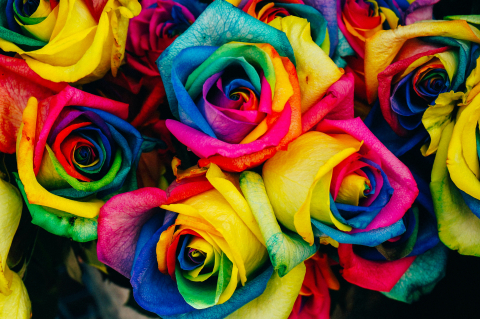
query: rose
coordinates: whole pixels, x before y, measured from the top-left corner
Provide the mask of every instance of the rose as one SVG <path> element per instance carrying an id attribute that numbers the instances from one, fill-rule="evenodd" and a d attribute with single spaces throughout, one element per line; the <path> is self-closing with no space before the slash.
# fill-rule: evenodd
<path id="1" fill-rule="evenodd" d="M 370 121 L 372 130 L 376 133 L 381 131 L 380 138 L 388 145 L 384 127 L 380 125 L 383 117 L 395 134 L 399 136 L 397 144 L 404 149 L 402 153 L 420 142 L 424 143 L 430 134 L 430 140 L 421 150 L 426 155 L 430 155 L 436 151 L 442 130 L 449 121 L 455 108 L 456 101 L 464 99 L 469 90 L 465 86 L 476 63 L 479 53 L 476 44 L 444 37 L 426 38 L 427 42 L 414 38 L 407 41 L 398 52 L 394 62 L 377 75 L 379 81 L 378 91 L 379 103 L 381 112 L 372 112 Z M 378 50 L 373 51 L 367 50 L 369 57 L 367 62 L 373 59 L 379 59 Z M 401 154 L 391 148 L 396 155 Z M 403 29 L 412 29 L 411 25 Z M 392 141 L 396 137 L 392 134 Z"/>
<path id="2" fill-rule="evenodd" d="M 159 0 L 155 1 L 143 1 L 144 8 L 138 16 L 131 19 L 129 26 L 126 47 L 126 63 L 131 67 L 146 76 L 159 76 L 159 72 L 155 62 L 162 52 L 181 34 L 195 21 L 195 17 L 188 8 L 176 2 L 169 0 Z"/>
<path id="3" fill-rule="evenodd" d="M 341 72 L 318 46 L 306 34 L 300 41 L 297 35 L 308 27 L 307 21 L 296 17 L 288 17 L 278 22 L 278 26 L 285 34 L 273 29 L 224 2 L 220 1 L 211 4 L 189 29 L 183 34 L 160 56 L 158 63 L 172 112 L 181 122 L 167 120 L 167 126 L 174 136 L 201 158 L 199 166 L 215 163 L 227 170 L 240 171 L 260 164 L 300 134 L 300 112 L 305 112 L 319 103 L 330 85 L 340 78 Z M 231 41 L 263 42 L 268 44 L 225 43 Z M 222 45 L 219 49 L 204 45 Z M 318 59 L 311 59 L 312 54 L 318 55 Z M 229 19 L 228 23 L 223 22 L 227 15 Z M 292 63 L 295 59 L 297 63 L 296 69 Z"/>
<path id="4" fill-rule="evenodd" d="M 313 244 L 314 236 L 329 237 L 340 243 L 353 243 L 372 247 L 401 234 L 406 230 L 402 218 L 412 204 L 418 193 L 416 184 L 409 170 L 394 155 L 390 153 L 366 127 L 361 120 L 357 119 L 337 121 L 323 120 L 316 128 L 318 132 L 307 132 L 291 143 L 287 151 L 278 153 L 263 165 L 263 177 L 268 195 L 276 215 L 281 224 L 291 231 L 298 233 L 306 242 Z"/>
<path id="5" fill-rule="evenodd" d="M 0 241 L 0 316 L 3 318 L 22 318 L 26 319 L 31 317 L 31 304 L 24 283 L 18 274 L 9 269 L 7 259 L 12 241 L 20 221 L 23 205 L 18 190 L 9 183 L 0 178 L 0 203 L 3 210 L 0 216 L 0 228 L 2 237 Z"/>
<path id="6" fill-rule="evenodd" d="M 337 21 L 340 29 L 357 55 L 363 59 L 365 50 L 365 40 L 379 31 L 391 29 L 396 29 L 398 25 L 407 25 L 422 20 L 428 20 L 432 19 L 433 5 L 440 0 L 426 0 L 414 1 L 410 4 L 405 1 L 389 1 L 337 0 Z"/>
<path id="7" fill-rule="evenodd" d="M 155 62 L 161 53 L 185 30 L 195 21 L 195 17 L 187 7 L 191 7 L 193 12 L 202 11 L 204 4 L 193 2 L 188 2 L 186 7 L 174 1 L 143 1 L 143 9 L 138 16 L 130 20 L 125 48 L 125 63 L 114 77 L 110 72 L 103 78 L 84 87 L 91 93 L 101 95 L 130 105 L 129 121 L 134 127 L 139 127 L 147 123 L 152 123 L 159 118 L 158 109 L 165 99 L 165 93 L 158 69 Z"/>
<path id="8" fill-rule="evenodd" d="M 406 228 L 405 232 L 393 240 L 387 241 L 375 247 L 369 247 L 356 245 L 340 244 L 338 248 L 340 265 L 344 268 L 341 272 L 346 280 L 362 287 L 383 292 L 387 297 L 410 303 L 417 300 L 422 295 L 430 292 L 438 281 L 444 277 L 447 256 L 445 246 L 439 242 L 433 205 L 427 182 L 413 171 L 420 192 L 412 206 L 403 217 L 403 221 Z M 419 161 L 421 154 L 417 152 L 417 155 L 412 157 L 408 164 L 419 172 L 426 170 L 427 176 L 430 169 L 413 165 L 411 164 Z"/>
<path id="9" fill-rule="evenodd" d="M 96 217 L 105 200 L 120 191 L 128 191 L 136 188 L 135 172 L 143 141 L 141 135 L 130 125 L 117 116 L 126 117 L 127 105 L 91 95 L 67 86 L 62 91 L 39 102 L 34 97 L 30 98 L 24 111 L 21 126 L 18 133 L 17 156 L 18 172 L 17 181 L 33 218 L 32 222 L 55 234 L 69 237 L 77 241 L 88 241 L 96 238 Z"/>
<path id="10" fill-rule="evenodd" d="M 340 29 L 354 50 L 360 57 L 364 58 L 365 39 L 370 37 L 383 28 L 384 22 L 387 27 L 394 30 L 397 26 L 399 21 L 398 12 L 394 6 L 382 6 L 376 1 L 350 0 L 337 1 L 338 9 L 338 24 Z"/>
<path id="11" fill-rule="evenodd" d="M 455 20 L 451 21 L 431 21 L 419 22 L 395 30 L 381 31 L 377 33 L 366 41 L 365 52 L 365 76 L 368 102 L 373 103 L 378 96 L 379 81 L 377 76 L 390 65 L 402 48 L 412 43 L 411 39 L 430 36 L 439 36 L 461 40 L 469 41 L 475 43 L 480 43 L 479 30 L 464 20 Z M 385 46 L 386 42 L 390 45 Z"/>
<path id="12" fill-rule="evenodd" d="M 339 29 L 355 52 L 356 56 L 347 53 L 345 59 L 348 65 L 347 70 L 352 71 L 355 76 L 355 93 L 358 99 L 366 102 L 364 70 L 365 44 L 367 38 L 371 37 L 378 32 L 382 30 L 396 29 L 398 25 L 410 24 L 420 20 L 427 20 L 432 19 L 432 13 L 433 5 L 440 0 L 428 0 L 414 1 L 411 5 L 405 1 L 389 1 L 337 0 L 337 21 Z M 363 108 L 368 112 L 368 108 Z"/>
<path id="13" fill-rule="evenodd" d="M 25 59 L 30 67 L 43 78 L 57 82 L 78 82 L 85 83 L 103 77 L 111 67 L 114 74 L 123 60 L 124 46 L 129 19 L 138 14 L 142 7 L 134 0 L 120 1 L 108 0 L 95 3 L 91 1 L 75 0 L 56 2 L 43 1 L 35 2 L 9 1 L 3 0 L 2 6 L 5 17 L 1 20 L 9 22 L 0 27 L 0 48 L 6 52 L 15 52 Z"/>
<path id="14" fill-rule="evenodd" d="M 264 315 L 270 312 L 281 317 L 287 317 L 298 294 L 305 271 L 303 263 L 292 270 L 288 275 L 281 278 L 269 267 L 268 256 L 260 230 L 245 199 L 238 188 L 238 176 L 223 173 L 216 165 L 211 164 L 206 176 L 175 183 L 167 191 L 169 195 L 168 200 L 164 191 L 154 188 L 144 188 L 136 191 L 115 196 L 102 207 L 99 219 L 98 255 L 100 260 L 131 279 L 135 299 L 142 307 L 163 317 L 185 314 L 224 317 L 238 309 L 237 317 Z M 207 189 L 198 187 L 201 183 L 210 185 Z M 169 211 L 159 210 L 158 206 Z"/>

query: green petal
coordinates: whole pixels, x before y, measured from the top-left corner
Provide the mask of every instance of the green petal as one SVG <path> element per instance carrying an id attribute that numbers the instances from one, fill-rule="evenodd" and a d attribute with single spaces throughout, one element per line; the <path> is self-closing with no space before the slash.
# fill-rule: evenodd
<path id="1" fill-rule="evenodd" d="M 16 173 L 14 173 L 15 179 L 29 210 L 32 217 L 32 223 L 39 226 L 56 235 L 70 238 L 75 241 L 80 242 L 85 242 L 97 239 L 97 219 L 84 218 L 54 209 L 49 208 L 39 205 L 30 204 L 24 190 L 23 184 Z"/>
<path id="2" fill-rule="evenodd" d="M 262 177 L 255 172 L 245 171 L 240 176 L 240 187 L 259 225 L 261 233 L 264 238 L 272 264 L 280 277 L 284 276 L 294 268 L 315 253 L 320 248 L 316 245 L 311 246 L 306 242 L 297 234 L 286 230 L 282 231 L 277 221 L 272 207 L 266 192 L 265 186 Z"/>
<path id="3" fill-rule="evenodd" d="M 204 309 L 215 305 L 218 301 L 222 292 L 224 291 L 230 281 L 231 276 L 232 262 L 222 253 L 220 264 L 220 268 L 219 275 L 210 277 L 202 282 L 196 282 L 188 280 L 184 275 L 177 263 L 175 271 L 176 278 L 179 291 L 187 303 L 196 309 Z"/>

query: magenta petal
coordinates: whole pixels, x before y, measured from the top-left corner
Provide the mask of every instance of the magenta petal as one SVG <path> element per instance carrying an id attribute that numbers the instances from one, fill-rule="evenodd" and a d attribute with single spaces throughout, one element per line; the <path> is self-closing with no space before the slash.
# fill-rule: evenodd
<path id="1" fill-rule="evenodd" d="M 372 221 L 366 229 L 354 229 L 351 233 L 365 232 L 371 230 L 389 226 L 400 220 L 413 203 L 418 194 L 418 190 L 417 185 L 409 169 L 379 141 L 369 129 L 365 125 L 359 117 L 351 120 L 324 120 L 317 126 L 316 130 L 330 134 L 341 133 L 345 132 L 360 141 L 364 140 L 364 145 L 374 153 L 368 156 L 377 156 L 381 161 L 380 165 L 387 176 L 394 192 L 390 200 Z"/>
<path id="2" fill-rule="evenodd" d="M 340 244 L 338 248 L 339 260 L 341 266 L 343 267 L 342 276 L 349 282 L 364 288 L 378 291 L 389 292 L 408 269 L 415 259 L 417 257 L 407 257 L 393 261 L 372 261 L 361 258 L 353 252 L 353 246 L 350 244 Z"/>
<path id="3" fill-rule="evenodd" d="M 158 211 L 154 209 L 166 203 L 166 194 L 162 189 L 148 187 L 134 191 L 117 195 L 113 197 L 101 208 L 98 220 L 98 240 L 97 249 L 98 259 L 102 262 L 111 267 L 126 277 L 130 279 L 130 272 L 134 262 L 135 250 L 140 231 L 143 225 Z"/>
<path id="4" fill-rule="evenodd" d="M 259 111 L 264 113 L 271 114 L 272 112 L 272 91 L 269 83 L 266 79 L 264 75 L 262 73 L 261 80 L 261 85 L 262 89 L 260 97 L 259 106 Z"/>
<path id="5" fill-rule="evenodd" d="M 268 147 L 277 146 L 285 135 L 288 133 L 291 117 L 291 106 L 287 103 L 279 118 L 265 134 L 259 139 L 247 144 L 230 144 L 211 137 L 193 128 L 174 120 L 166 120 L 166 125 L 169 130 L 179 141 L 190 149 L 198 156 L 202 158 L 207 158 L 214 155 L 220 155 L 229 158 L 234 158 L 260 151 Z"/>
<path id="6" fill-rule="evenodd" d="M 302 115 L 302 133 L 308 131 L 317 124 L 324 118 L 339 120 L 342 119 L 349 119 L 354 117 L 354 110 L 353 106 L 354 94 L 354 79 L 353 74 L 350 72 L 344 75 L 327 90 L 327 92 L 323 98 L 304 113 Z"/>

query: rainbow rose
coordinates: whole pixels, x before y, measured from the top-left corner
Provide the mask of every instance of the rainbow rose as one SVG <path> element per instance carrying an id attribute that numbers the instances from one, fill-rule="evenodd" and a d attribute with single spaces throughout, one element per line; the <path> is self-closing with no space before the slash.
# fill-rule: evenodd
<path id="1" fill-rule="evenodd" d="M 96 217 L 105 200 L 118 192 L 136 189 L 136 168 L 142 149 L 153 147 L 150 143 L 143 144 L 144 140 L 138 131 L 119 117 L 126 117 L 128 105 L 85 93 L 66 85 L 61 91 L 39 101 L 33 95 L 27 102 L 18 131 L 17 148 L 17 161 L 18 169 L 17 182 L 33 218 L 32 222 L 55 234 L 69 237 L 76 241 L 88 241 L 96 238 Z M 22 104 L 11 106 L 21 110 Z"/>
<path id="2" fill-rule="evenodd" d="M 310 246 L 315 242 L 313 237 L 330 238 L 335 242 L 356 244 L 373 247 L 402 234 L 406 230 L 403 217 L 414 201 L 418 193 L 417 185 L 410 172 L 366 127 L 361 120 L 357 118 L 348 120 L 324 120 L 316 127 L 316 131 L 305 133 L 290 144 L 288 150 L 279 152 L 263 165 L 263 176 L 267 193 L 276 216 L 280 223 L 289 230 L 299 234 Z"/>
<path id="3" fill-rule="evenodd" d="M 181 315 L 225 317 L 230 314 L 237 317 L 262 317 L 268 314 L 287 318 L 299 293 L 305 273 L 305 265 L 301 263 L 281 278 L 270 266 L 267 250 L 259 227 L 239 187 L 238 175 L 223 173 L 215 164 L 211 164 L 205 177 L 198 177 L 173 184 L 166 192 L 156 188 L 143 188 L 136 191 L 115 196 L 103 206 L 99 218 L 98 256 L 100 260 L 130 279 L 135 299 L 142 307 L 163 317 L 171 318 Z"/>
<path id="4" fill-rule="evenodd" d="M 396 29 L 400 25 L 408 25 L 421 20 L 428 20 L 432 19 L 433 7 L 439 0 L 429 0 L 405 1 L 407 0 L 388 1 L 380 0 L 376 1 L 354 0 L 337 0 L 337 20 L 339 28 L 357 55 L 363 59 L 365 55 L 365 44 L 366 40 L 382 30 Z"/>
<path id="5" fill-rule="evenodd" d="M 420 191 L 412 206 L 405 214 L 402 219 L 406 229 L 404 233 L 375 247 L 371 247 L 355 245 L 340 244 L 338 250 L 340 263 L 343 268 L 342 275 L 348 281 L 365 288 L 383 292 L 390 298 L 410 303 L 417 300 L 423 294 L 429 293 L 438 281 L 444 277 L 447 256 L 446 247 L 440 243 L 432 199 L 427 181 L 419 175 L 412 171 Z M 418 151 L 416 157 L 410 155 L 409 166 L 424 175 L 429 176 L 430 167 L 420 167 L 411 163 L 418 163 L 422 156 Z M 400 160 L 406 160 L 406 156 Z"/>
<path id="6" fill-rule="evenodd" d="M 115 74 L 123 59 L 129 19 L 139 14 L 141 7 L 136 0 L 117 1 L 113 0 L 96 1 L 88 0 L 49 1 L 45 0 L 35 1 L 12 1 L 2 0 L 2 25 L 0 29 L 0 49 L 6 52 L 14 52 L 20 55 L 36 73 L 43 78 L 56 82 L 76 82 L 85 83 L 103 77 L 110 69 Z"/>
<path id="7" fill-rule="evenodd" d="M 372 37 L 378 32 L 384 30 L 393 30 L 402 25 L 408 25 L 420 20 L 428 20 L 432 19 L 433 4 L 437 3 L 440 0 L 427 0 L 413 1 L 399 0 L 387 1 L 381 0 L 377 1 L 355 0 L 337 0 L 337 18 L 338 28 L 346 39 L 353 50 L 354 54 L 347 53 L 342 55 L 347 63 L 347 70 L 353 72 L 355 79 L 355 93 L 357 100 L 364 102 L 367 100 L 366 94 L 364 61 L 365 55 L 365 44 L 368 38 Z M 368 112 L 368 108 L 364 106 L 363 108 L 363 112 Z"/>
<path id="8" fill-rule="evenodd" d="M 164 84 L 172 113 L 180 121 L 166 120 L 167 127 L 177 139 L 200 158 L 199 167 L 214 163 L 223 169 L 231 171 L 241 171 L 260 164 L 302 133 L 301 115 L 321 103 L 330 86 L 342 77 L 342 72 L 311 39 L 308 20 L 292 16 L 274 20 L 277 30 L 261 22 L 223 1 L 216 1 L 207 8 L 191 27 L 167 48 L 157 61 Z"/>
<path id="9" fill-rule="evenodd" d="M 149 1 L 142 1 L 143 9 L 139 15 L 130 20 L 127 39 L 125 49 L 126 52 L 125 57 L 127 65 L 139 72 L 144 76 L 160 76 L 159 72 L 155 62 L 162 52 L 181 34 L 195 21 L 195 16 L 189 9 L 188 3 L 193 6 L 192 11 L 201 11 L 195 6 L 195 2 L 187 2 L 187 7 L 177 2 L 170 0 L 161 0 L 153 1 Z"/>
<path id="10" fill-rule="evenodd" d="M 423 144 L 422 153 L 426 155 L 433 154 L 437 150 L 442 130 L 451 121 L 456 109 L 456 104 L 466 99 L 476 80 L 472 71 L 476 66 L 476 61 L 480 54 L 478 43 L 480 39 L 474 35 L 467 41 L 461 40 L 473 26 L 461 21 L 441 22 L 446 24 L 443 28 L 452 23 L 459 27 L 455 34 L 451 34 L 447 37 L 439 30 L 434 29 L 439 24 L 433 22 L 425 22 L 424 28 L 417 28 L 417 24 L 404 27 L 401 31 L 409 34 L 404 44 L 388 54 L 396 54 L 394 61 L 378 73 L 367 74 L 370 102 L 378 95 L 379 107 L 375 107 L 366 123 L 396 155 L 400 155 L 419 143 Z M 383 59 L 382 49 L 391 50 L 386 44 L 375 37 L 368 42 L 366 63 L 371 64 L 375 61 Z M 419 39 L 425 32 L 426 28 L 433 37 Z M 394 132 L 387 135 L 390 129 L 384 125 L 382 116 Z M 370 89 L 377 86 L 377 93 Z M 387 36 L 391 32 L 387 32 L 383 35 Z M 374 83 L 373 77 L 378 78 Z"/>
<path id="11" fill-rule="evenodd" d="M 130 108 L 128 121 L 135 127 L 140 127 L 145 124 L 151 123 L 159 118 L 159 108 L 165 101 L 165 92 L 158 68 L 155 62 L 162 52 L 182 33 L 194 22 L 196 17 L 204 10 L 206 4 L 190 1 L 184 5 L 170 0 L 142 1 L 143 8 L 139 15 L 131 19 L 129 24 L 125 47 L 125 62 L 114 77 L 110 72 L 100 80 L 90 83 L 85 87 L 89 92 L 129 104 Z"/>
<path id="12" fill-rule="evenodd" d="M 306 273 L 299 296 L 298 296 L 291 313 L 288 319 L 313 318 L 326 319 L 330 318 L 330 311 L 331 303 L 329 289 L 335 290 L 339 290 L 340 286 L 338 281 L 330 267 L 330 260 L 327 255 L 318 251 L 315 255 L 305 261 Z"/>

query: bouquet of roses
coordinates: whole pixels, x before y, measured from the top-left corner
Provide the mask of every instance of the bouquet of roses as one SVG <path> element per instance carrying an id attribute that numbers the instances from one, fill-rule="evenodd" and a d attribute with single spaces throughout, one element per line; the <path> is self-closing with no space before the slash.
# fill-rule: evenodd
<path id="1" fill-rule="evenodd" d="M 446 273 L 448 249 L 480 257 L 480 96 L 480 15 L 453 15 L 437 18 L 434 10 L 441 0 L 276 0 L 217 0 L 211 3 L 191 0 L 1 0 L 0 51 L 0 166 L 0 318 L 35 318 L 42 314 L 41 299 L 29 288 L 40 284 L 28 278 L 36 274 L 34 265 L 58 272 L 60 264 L 74 280 L 87 284 L 84 277 L 96 267 L 103 277 L 127 287 L 137 310 L 167 318 L 329 318 L 333 302 L 329 293 L 346 283 L 379 292 L 390 298 L 411 304 L 432 291 Z M 55 257 L 49 257 L 47 246 L 62 247 Z"/>

